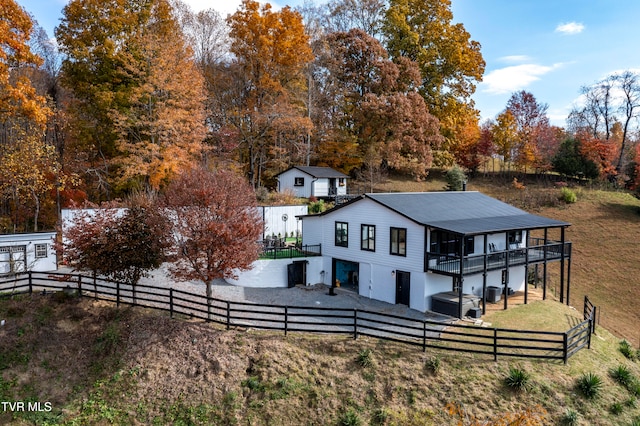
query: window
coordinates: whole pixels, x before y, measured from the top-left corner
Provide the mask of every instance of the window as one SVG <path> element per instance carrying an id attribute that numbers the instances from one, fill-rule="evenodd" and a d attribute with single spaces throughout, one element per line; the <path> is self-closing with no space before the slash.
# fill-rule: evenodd
<path id="1" fill-rule="evenodd" d="M 375 251 L 375 225 L 370 225 L 362 224 L 361 227 L 361 249 L 369 251 Z"/>
<path id="2" fill-rule="evenodd" d="M 338 181 L 340 183 L 338 183 L 340 187 L 346 186 L 345 185 L 345 178 L 339 178 Z"/>
<path id="3" fill-rule="evenodd" d="M 348 247 L 348 223 L 342 222 L 335 222 L 335 246 Z"/>
<path id="4" fill-rule="evenodd" d="M 431 232 L 430 248 L 430 252 L 444 255 L 457 256 L 459 253 L 459 247 L 461 239 L 460 235 L 445 231 L 435 230 Z M 464 244 L 464 255 L 468 255 L 474 253 L 475 249 L 474 244 L 474 236 L 465 237 Z"/>
<path id="5" fill-rule="evenodd" d="M 390 254 L 402 256 L 406 256 L 406 234 L 407 230 L 404 228 L 395 228 L 391 227 L 390 230 Z"/>
<path id="6" fill-rule="evenodd" d="M 35 254 L 36 258 L 46 258 L 47 256 L 47 244 L 35 244 Z"/>
<path id="7" fill-rule="evenodd" d="M 510 245 L 513 244 L 518 244 L 522 243 L 522 231 L 520 230 L 518 231 L 512 231 L 508 232 L 508 242 Z"/>
<path id="8" fill-rule="evenodd" d="M 304 177 L 295 177 L 294 182 L 294 186 L 304 186 Z"/>

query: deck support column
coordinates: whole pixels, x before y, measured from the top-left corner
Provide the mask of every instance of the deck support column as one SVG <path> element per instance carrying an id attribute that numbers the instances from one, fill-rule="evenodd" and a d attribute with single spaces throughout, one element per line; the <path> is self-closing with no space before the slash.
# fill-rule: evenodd
<path id="1" fill-rule="evenodd" d="M 486 233 L 484 236 L 484 247 L 483 270 L 483 278 L 482 301 L 482 315 L 486 314 L 486 299 L 487 283 L 487 279 L 488 271 L 487 273 L 488 263 L 488 236 Z"/>
<path id="2" fill-rule="evenodd" d="M 546 227 L 544 230 L 543 254 L 543 300 L 546 300 L 547 286 L 547 252 L 548 234 L 548 230 Z"/>
<path id="3" fill-rule="evenodd" d="M 529 243 L 529 236 L 530 230 L 526 230 L 527 236 L 525 240 L 525 261 L 524 278 L 525 282 L 524 291 L 524 305 L 528 304 L 528 285 L 529 263 L 529 249 L 528 251 Z"/>
<path id="4" fill-rule="evenodd" d="M 464 299 L 463 295 L 464 275 L 464 235 L 459 236 L 460 241 L 458 251 L 459 249 L 459 272 L 458 279 L 459 291 L 458 295 L 459 297 L 458 316 L 459 320 L 463 318 L 463 303 Z"/>
<path id="5" fill-rule="evenodd" d="M 506 248 L 505 257 L 505 268 L 503 271 L 503 278 L 502 276 L 504 287 L 504 310 L 508 310 L 508 296 L 509 274 L 509 258 L 510 254 L 509 247 L 509 235 L 508 231 L 505 235 L 505 250 Z"/>
<path id="6" fill-rule="evenodd" d="M 565 241 L 565 227 L 561 227 L 561 241 L 560 243 L 561 247 L 560 278 L 560 304 L 564 303 L 564 293 L 565 289 L 564 287 L 565 281 L 564 283 L 565 257 L 564 249 Z M 567 303 L 568 305 L 568 300 Z"/>

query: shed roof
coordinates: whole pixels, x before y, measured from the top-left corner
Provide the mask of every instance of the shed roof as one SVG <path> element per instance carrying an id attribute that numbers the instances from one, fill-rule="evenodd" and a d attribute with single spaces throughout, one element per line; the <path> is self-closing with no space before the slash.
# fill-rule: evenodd
<path id="1" fill-rule="evenodd" d="M 502 232 L 513 230 L 552 228 L 569 226 L 569 223 L 532 214 L 481 193 L 472 191 L 456 192 L 441 192 L 409 193 L 376 193 L 366 194 L 361 197 L 339 207 L 346 206 L 364 198 L 368 198 L 422 225 L 467 235 Z"/>
<path id="2" fill-rule="evenodd" d="M 278 174 L 277 176 L 289 171 L 289 170 L 296 169 L 301 171 L 313 177 L 318 178 L 348 178 L 348 175 L 335 170 L 329 167 L 311 166 L 293 166 L 285 171 Z"/>

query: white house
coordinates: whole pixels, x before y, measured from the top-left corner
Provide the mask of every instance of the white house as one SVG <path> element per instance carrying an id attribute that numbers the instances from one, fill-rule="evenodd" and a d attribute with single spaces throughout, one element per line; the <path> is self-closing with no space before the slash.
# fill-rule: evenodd
<path id="1" fill-rule="evenodd" d="M 477 192 L 434 192 L 430 193 L 403 193 L 365 194 L 335 208 L 316 215 L 302 216 L 303 245 L 322 245 L 323 267 L 308 270 L 306 280 L 350 288 L 363 296 L 391 303 L 400 303 L 421 311 L 432 310 L 459 317 L 469 315 L 470 308 L 475 307 L 474 314 L 484 310 L 486 301 L 496 302 L 504 298 L 505 309 L 508 298 L 501 295 L 516 291 L 527 291 L 526 280 L 529 267 L 554 261 L 561 262 L 560 287 L 561 303 L 566 292 L 568 304 L 571 245 L 563 240 L 567 223 L 531 214 Z M 559 241 L 552 241 L 547 237 L 550 229 L 560 234 Z M 567 275 L 565 291 L 565 263 Z"/>
<path id="2" fill-rule="evenodd" d="M 24 272 L 29 270 L 42 272 L 49 271 L 53 271 L 57 269 L 57 263 L 56 254 L 53 246 L 56 236 L 56 232 L 41 232 L 37 233 L 28 233 L 0 235 L 0 276 L 8 274 Z"/>
<path id="3" fill-rule="evenodd" d="M 305 166 L 294 166 L 283 172 L 279 173 L 276 177 L 278 181 L 278 192 L 283 192 L 290 189 L 296 197 L 309 198 L 309 197 L 324 198 L 331 198 L 339 196 L 347 195 L 347 184 L 348 176 L 329 167 Z"/>

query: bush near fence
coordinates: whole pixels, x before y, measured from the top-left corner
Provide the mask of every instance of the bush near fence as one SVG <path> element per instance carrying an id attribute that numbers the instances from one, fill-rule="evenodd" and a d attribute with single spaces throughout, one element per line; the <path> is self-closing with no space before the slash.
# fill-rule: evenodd
<path id="1" fill-rule="evenodd" d="M 365 336 L 421 347 L 424 352 L 428 348 L 486 355 L 496 360 L 500 357 L 517 357 L 566 361 L 584 347 L 590 348 L 594 318 L 592 314 L 579 324 L 564 332 L 529 331 L 497 328 L 489 328 L 416 319 L 365 310 L 273 305 L 228 301 L 179 290 L 138 284 L 133 288 L 130 284 L 79 274 L 45 273 L 30 272 L 11 277 L 0 278 L 0 296 L 63 291 L 110 302 L 156 309 L 168 312 L 171 317 L 181 316 L 219 323 L 228 329 L 235 327 L 276 330 L 286 335 L 290 332 L 335 334 L 351 335 L 354 339 Z"/>

